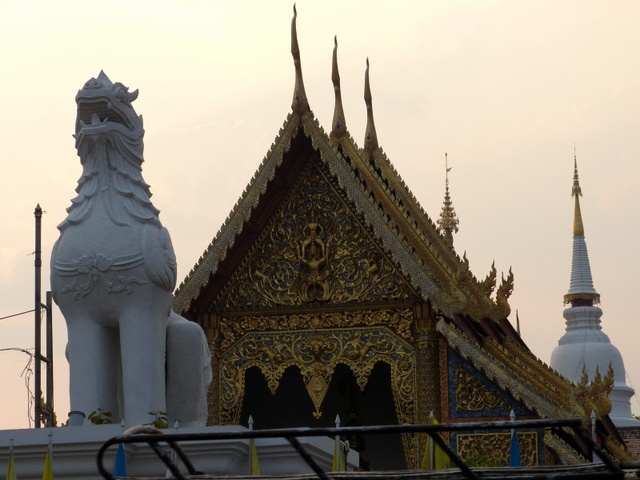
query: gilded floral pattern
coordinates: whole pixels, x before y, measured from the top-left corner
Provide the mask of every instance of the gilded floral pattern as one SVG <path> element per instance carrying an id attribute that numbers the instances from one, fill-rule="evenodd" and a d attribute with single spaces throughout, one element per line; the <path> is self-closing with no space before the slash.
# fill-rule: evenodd
<path id="1" fill-rule="evenodd" d="M 369 326 L 386 327 L 390 329 L 403 339 L 409 341 L 413 340 L 412 329 L 413 313 L 410 308 L 400 308 L 396 309 L 384 309 L 332 312 L 328 312 L 273 315 L 251 315 L 235 317 L 223 317 L 220 324 L 221 344 L 221 351 L 226 352 L 231 346 L 248 332 L 282 331 L 293 330 L 311 330 Z"/>
<path id="2" fill-rule="evenodd" d="M 342 194 L 335 190 L 328 177 L 329 173 L 317 160 L 311 159 L 268 224 L 222 292 L 216 304 L 223 310 L 263 310 L 286 306 L 305 306 L 324 303 L 341 304 L 379 303 L 391 301 L 408 301 L 415 295 L 388 255 L 372 237 L 360 218 L 349 207 Z"/>
<path id="3" fill-rule="evenodd" d="M 339 364 L 347 365 L 353 373 L 360 389 L 364 389 L 371 371 L 377 362 L 383 362 L 390 365 L 395 408 L 399 423 L 411 423 L 415 421 L 414 389 L 415 353 L 409 345 L 385 328 L 374 327 L 326 331 L 298 331 L 248 334 L 226 354 L 220 359 L 221 401 L 221 423 L 226 424 L 238 423 L 244 395 L 244 376 L 247 368 L 258 367 L 262 372 L 272 393 L 276 391 L 284 371 L 293 364 L 299 368 L 315 408 L 314 414 L 318 417 L 322 415 L 321 406 L 326 390 L 322 387 L 329 384 L 335 367 Z"/>
<path id="4" fill-rule="evenodd" d="M 475 467 L 508 466 L 511 443 L 511 432 L 493 433 L 488 434 L 482 433 L 458 434 L 455 437 L 457 445 L 457 453 L 468 464 Z M 538 466 L 538 432 L 517 432 L 522 466 Z"/>
<path id="5" fill-rule="evenodd" d="M 490 391 L 479 381 L 475 378 L 465 369 L 460 368 L 455 372 L 456 381 L 455 404 L 458 410 L 473 412 L 479 412 L 485 410 L 494 410 L 496 409 L 509 411 L 511 407 L 502 397 L 495 393 Z"/>

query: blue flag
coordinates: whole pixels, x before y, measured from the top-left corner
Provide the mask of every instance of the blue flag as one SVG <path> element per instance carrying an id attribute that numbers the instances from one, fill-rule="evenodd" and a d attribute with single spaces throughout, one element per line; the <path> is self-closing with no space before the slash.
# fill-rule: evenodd
<path id="1" fill-rule="evenodd" d="M 126 462 L 124 448 L 121 442 L 118 446 L 113 473 L 113 477 L 127 477 L 126 468 Z"/>
<path id="2" fill-rule="evenodd" d="M 518 437 L 516 432 L 514 431 L 511 436 L 511 440 L 509 462 L 509 467 L 518 467 L 522 466 L 519 445 Z"/>

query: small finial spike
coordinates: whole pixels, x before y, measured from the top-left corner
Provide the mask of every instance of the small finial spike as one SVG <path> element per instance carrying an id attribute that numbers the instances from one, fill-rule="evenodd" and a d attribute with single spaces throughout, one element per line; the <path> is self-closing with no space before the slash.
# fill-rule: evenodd
<path id="1" fill-rule="evenodd" d="M 582 196 L 582 193 L 579 181 L 578 171 L 577 166 L 577 159 L 575 153 L 575 144 L 574 147 L 574 172 L 572 190 L 572 197 L 574 197 L 574 213 L 573 236 L 584 236 L 584 227 L 581 212 L 579 197 Z"/>
<path id="2" fill-rule="evenodd" d="M 371 155 L 378 147 L 378 141 L 374 121 L 372 103 L 372 99 L 369 76 L 369 58 L 366 59 L 365 84 L 365 89 L 364 96 L 367 112 L 367 123 L 365 135 L 364 148 L 365 152 Z"/>
<path id="3" fill-rule="evenodd" d="M 340 426 L 341 421 L 339 416 L 337 413 L 335 420 L 335 424 L 336 428 L 339 428 Z"/>
<path id="4" fill-rule="evenodd" d="M 340 139 L 346 132 L 346 122 L 342 103 L 340 85 L 340 79 L 337 60 L 337 36 L 334 36 L 334 47 L 332 59 L 332 82 L 334 87 L 335 99 L 334 114 L 332 124 L 331 138 L 336 139 Z"/>
<path id="5" fill-rule="evenodd" d="M 452 167 L 448 167 L 448 156 L 445 151 L 445 197 L 440 217 L 437 222 L 444 237 L 445 241 L 450 248 L 453 248 L 453 234 L 458 232 L 459 221 L 452 204 L 449 191 L 449 185 L 448 174 Z"/>
<path id="6" fill-rule="evenodd" d="M 253 417 L 250 415 L 248 419 L 248 426 L 249 430 L 253 430 L 254 422 Z"/>
<path id="7" fill-rule="evenodd" d="M 291 52 L 293 57 L 295 70 L 295 82 L 292 106 L 292 110 L 297 114 L 301 115 L 308 111 L 309 107 L 304 87 L 302 75 L 300 53 L 297 36 L 296 22 L 297 14 L 295 3 L 293 9 L 294 13 L 291 25 Z"/>

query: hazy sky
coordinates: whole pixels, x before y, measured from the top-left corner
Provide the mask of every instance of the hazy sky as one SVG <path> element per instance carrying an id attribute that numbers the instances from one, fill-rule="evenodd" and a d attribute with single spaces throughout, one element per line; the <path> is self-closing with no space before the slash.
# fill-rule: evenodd
<path id="1" fill-rule="evenodd" d="M 499 273 L 514 268 L 515 288 L 510 304 L 519 311 L 523 339 L 545 363 L 564 331 L 563 298 L 570 284 L 573 203 L 570 196 L 575 142 L 582 188 L 582 209 L 595 287 L 602 299 L 603 329 L 624 355 L 629 385 L 640 390 L 639 310 L 635 303 L 640 285 L 637 249 L 640 226 L 640 118 L 640 4 L 635 1 L 542 0 L 494 1 L 298 1 L 298 31 L 305 85 L 311 108 L 325 129 L 330 129 L 334 95 L 330 79 L 333 36 L 338 35 L 343 98 L 349 133 L 362 145 L 366 117 L 363 96 L 364 61 L 369 57 L 374 114 L 380 144 L 432 220 L 438 218 L 444 194 L 444 151 L 449 154 L 451 195 L 461 226 L 453 242 L 459 255 L 466 251 L 474 275 L 484 279 L 494 260 Z M 154 194 L 153 200 L 173 238 L 181 282 L 212 239 L 270 147 L 290 108 L 295 73 L 289 48 L 292 1 L 177 1 L 149 0 L 98 2 L 0 0 L 0 239 L 0 317 L 33 308 L 33 209 L 38 202 L 46 212 L 43 218 L 43 291 L 48 289 L 48 258 L 82 170 L 73 143 L 76 91 L 102 68 L 111 78 L 141 91 L 134 108 L 145 117 L 145 177 Z M 0 428 L 27 428 L 27 393 L 22 374 L 29 357 L 22 352 L 0 352 Z M 62 422 L 68 411 L 68 369 L 64 354 L 66 327 L 60 312 L 55 311 L 56 411 Z M 0 348 L 33 348 L 33 315 L 0 321 Z M 634 396 L 631 409 L 640 414 L 640 402 Z"/>

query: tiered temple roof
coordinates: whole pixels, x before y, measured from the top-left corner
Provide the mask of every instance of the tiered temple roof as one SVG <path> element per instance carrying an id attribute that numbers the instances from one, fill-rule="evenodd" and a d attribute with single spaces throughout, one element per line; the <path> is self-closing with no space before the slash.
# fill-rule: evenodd
<path id="1" fill-rule="evenodd" d="M 223 299 L 228 298 L 231 280 L 255 252 L 252 248 L 269 228 L 270 222 L 308 162 L 315 161 L 326 174 L 332 188 L 318 195 L 338 194 L 397 271 L 412 299 L 402 305 L 412 308 L 411 324 L 404 330 L 405 340 L 413 345 L 417 363 L 422 362 L 421 339 L 439 352 L 425 363 L 426 370 L 412 373 L 419 385 L 423 374 L 438 385 L 427 397 L 443 420 L 454 420 L 456 401 L 447 385 L 455 385 L 451 363 L 462 362 L 487 384 L 495 386 L 502 395 L 521 405 L 530 416 L 544 418 L 583 417 L 589 422 L 590 412 L 596 409 L 598 434 L 617 458 L 630 458 L 617 431 L 608 416 L 606 405 L 600 405 L 607 386 L 605 378 L 576 387 L 542 362 L 532 353 L 508 319 L 511 309 L 508 302 L 515 281 L 511 269 L 497 287 L 497 272 L 494 265 L 482 281 L 472 274 L 466 256 L 458 256 L 448 235 L 454 230 L 450 224 L 440 229 L 421 206 L 379 145 L 374 123 L 368 61 L 365 76 L 365 101 L 367 124 L 362 148 L 358 146 L 349 132 L 341 98 L 336 39 L 333 54 L 332 80 L 335 94 L 335 111 L 329 135 L 319 124 L 310 108 L 304 87 L 294 12 L 292 23 L 292 52 L 295 69 L 295 84 L 291 111 L 264 159 L 218 233 L 175 293 L 174 310 L 204 325 L 214 348 L 224 348 L 216 354 L 221 357 L 247 333 L 239 327 L 225 337 L 222 325 L 226 316 L 254 315 L 242 325 L 260 325 L 260 302 L 256 300 L 270 285 L 264 268 L 248 274 L 261 288 L 243 290 L 244 300 L 233 303 L 234 313 Z M 355 296 L 341 303 L 333 300 L 324 281 L 331 272 L 323 272 L 311 286 L 324 290 L 311 301 L 284 305 L 268 304 L 279 312 L 278 320 L 302 312 L 320 312 L 350 311 L 391 304 L 389 298 L 375 297 L 368 305 Z M 580 442 L 559 432 L 546 432 L 543 442 L 558 462 L 571 464 L 584 462 L 586 453 Z M 428 412 L 414 391 L 406 418 L 398 418 L 399 422 L 424 422 Z M 308 333 L 318 335 L 328 328 L 320 319 Z M 375 276 L 377 265 L 369 265 L 363 276 Z M 302 263 L 301 253 L 293 253 L 291 263 L 295 268 L 296 256 Z M 295 281 L 281 287 L 294 291 Z M 256 328 L 262 334 L 274 325 Z M 315 225 L 317 221 L 315 212 L 311 221 Z"/>

